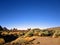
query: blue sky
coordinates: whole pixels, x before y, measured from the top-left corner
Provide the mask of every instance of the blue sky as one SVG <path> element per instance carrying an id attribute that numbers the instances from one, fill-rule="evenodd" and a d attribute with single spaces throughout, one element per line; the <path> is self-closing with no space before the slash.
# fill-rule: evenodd
<path id="1" fill-rule="evenodd" d="M 4 28 L 4 26 L 8 28 L 15 28 L 13 27 L 22 29 L 29 28 L 44 28 L 53 27 L 57 26 L 55 27 L 60 26 L 60 1 L 58 0 L 0 0 L 0 26 L 1 24 Z"/>

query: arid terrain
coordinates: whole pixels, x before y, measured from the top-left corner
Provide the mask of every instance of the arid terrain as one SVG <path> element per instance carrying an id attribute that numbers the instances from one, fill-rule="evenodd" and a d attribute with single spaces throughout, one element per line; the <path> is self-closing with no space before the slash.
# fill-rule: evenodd
<path id="1" fill-rule="evenodd" d="M 60 45 L 60 36 L 59 38 L 55 38 L 45 37 L 38 37 L 34 42 L 33 40 L 34 44 L 34 45 Z M 38 44 L 37 43 L 37 42 L 41 42 Z"/>
<path id="2" fill-rule="evenodd" d="M 26 30 L 20 30 L 13 28 L 15 29 L 10 29 L 10 30 L 5 27 L 0 26 L 0 45 L 60 45 L 60 27 L 49 28 L 45 29 L 42 30 L 38 28 L 32 29 L 31 28 Z"/>

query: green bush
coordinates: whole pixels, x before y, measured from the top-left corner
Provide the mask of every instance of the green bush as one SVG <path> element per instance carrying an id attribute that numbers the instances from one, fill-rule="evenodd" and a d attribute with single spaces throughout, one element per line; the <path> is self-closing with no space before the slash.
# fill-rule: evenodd
<path id="1" fill-rule="evenodd" d="M 52 32 L 47 30 L 43 30 L 38 34 L 41 36 L 51 36 L 52 34 Z"/>
<path id="2" fill-rule="evenodd" d="M 31 30 L 25 34 L 24 37 L 29 37 L 33 36 L 34 31 L 32 30 Z"/>

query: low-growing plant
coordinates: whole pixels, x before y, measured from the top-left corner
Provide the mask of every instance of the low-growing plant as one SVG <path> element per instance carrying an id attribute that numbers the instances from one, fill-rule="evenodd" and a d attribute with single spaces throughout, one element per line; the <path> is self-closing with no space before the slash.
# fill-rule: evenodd
<path id="1" fill-rule="evenodd" d="M 45 30 L 42 31 L 38 34 L 41 36 L 50 36 L 51 34 L 49 31 Z"/>
<path id="2" fill-rule="evenodd" d="M 32 30 L 31 30 L 25 34 L 24 37 L 29 37 L 33 36 L 34 31 Z"/>
<path id="3" fill-rule="evenodd" d="M 60 31 L 58 30 L 56 30 L 52 37 L 56 38 L 56 37 L 60 36 Z"/>
<path id="4" fill-rule="evenodd" d="M 5 31 L 0 34 L 4 36 L 9 34 L 8 33 L 8 32 Z"/>
<path id="5" fill-rule="evenodd" d="M 40 44 L 40 42 L 37 42 L 37 44 Z"/>
<path id="6" fill-rule="evenodd" d="M 0 38 L 0 45 L 4 44 L 5 42 L 6 41 L 2 38 Z"/>

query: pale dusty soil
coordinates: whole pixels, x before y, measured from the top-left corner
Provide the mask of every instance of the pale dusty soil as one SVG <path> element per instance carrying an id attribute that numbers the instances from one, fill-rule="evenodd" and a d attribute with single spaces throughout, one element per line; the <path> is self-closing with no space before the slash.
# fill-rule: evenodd
<path id="1" fill-rule="evenodd" d="M 48 37 L 37 37 L 36 40 L 34 40 L 32 45 L 56 45 L 60 45 L 60 37 L 56 38 Z M 37 42 L 41 42 L 38 44 L 37 43 Z"/>

